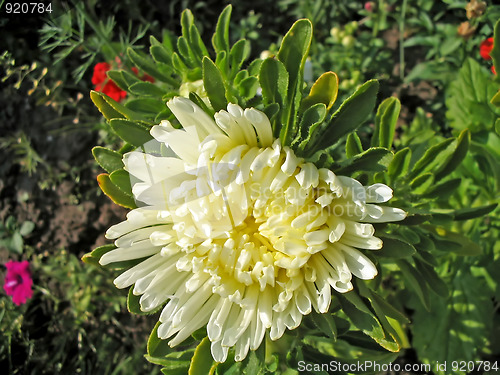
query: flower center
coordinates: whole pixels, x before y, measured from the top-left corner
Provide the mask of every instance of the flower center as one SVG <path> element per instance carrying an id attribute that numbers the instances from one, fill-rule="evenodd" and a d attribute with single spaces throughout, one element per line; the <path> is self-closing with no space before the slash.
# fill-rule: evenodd
<path id="1" fill-rule="evenodd" d="M 183 247 L 185 254 L 178 263 L 178 270 L 196 272 L 201 271 L 211 276 L 215 291 L 222 295 L 238 295 L 238 291 L 243 292 L 246 286 L 254 284 L 263 292 L 267 285 L 274 287 L 276 279 L 287 283 L 300 272 L 300 268 L 304 266 L 312 255 L 326 248 L 331 230 L 328 225 L 335 225 L 333 218 L 327 225 L 328 210 L 324 208 L 337 196 L 320 176 L 318 170 L 309 163 L 303 164 L 288 150 L 269 148 L 262 149 L 251 149 L 241 150 L 240 164 L 231 171 L 235 176 L 227 179 L 230 183 L 222 187 L 215 196 L 207 197 L 211 202 L 211 209 L 197 215 L 198 219 L 193 218 L 193 225 L 199 228 L 211 225 L 205 237 L 198 237 L 199 242 L 193 246 Z M 223 223 L 225 217 L 229 217 L 231 224 Z M 198 180 L 206 178 L 204 174 L 198 174 Z M 248 161 L 244 165 L 248 154 L 253 159 Z M 213 230 L 218 226 L 224 230 Z M 183 225 L 184 233 L 188 225 Z M 191 241 L 184 237 L 186 243 Z M 182 240 L 177 243 L 182 246 Z M 217 216 L 220 220 L 213 220 Z"/>

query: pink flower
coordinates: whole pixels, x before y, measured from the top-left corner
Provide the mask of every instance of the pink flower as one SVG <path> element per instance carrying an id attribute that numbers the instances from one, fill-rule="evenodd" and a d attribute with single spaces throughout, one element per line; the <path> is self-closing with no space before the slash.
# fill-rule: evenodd
<path id="1" fill-rule="evenodd" d="M 5 264 L 7 269 L 7 273 L 5 278 L 4 289 L 7 295 L 12 296 L 13 302 L 18 306 L 25 303 L 33 295 L 32 286 L 33 283 L 29 269 L 29 261 L 24 261 L 20 262 L 14 261 L 10 261 Z"/>

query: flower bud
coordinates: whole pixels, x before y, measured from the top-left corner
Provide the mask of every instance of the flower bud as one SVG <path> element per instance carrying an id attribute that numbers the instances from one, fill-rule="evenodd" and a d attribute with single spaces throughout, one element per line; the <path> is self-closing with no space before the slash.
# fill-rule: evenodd
<path id="1" fill-rule="evenodd" d="M 457 30 L 457 33 L 466 40 L 470 38 L 475 32 L 476 31 L 476 27 L 472 27 L 468 21 L 466 21 L 461 23 Z"/>
<path id="2" fill-rule="evenodd" d="M 341 35 L 341 31 L 338 27 L 334 27 L 330 30 L 330 34 L 336 43 L 337 42 L 340 40 Z"/>
<path id="3" fill-rule="evenodd" d="M 364 9 L 369 12 L 373 12 L 375 7 L 375 3 L 373 1 L 369 1 L 364 4 Z"/>
<path id="4" fill-rule="evenodd" d="M 269 50 L 266 50 L 262 51 L 260 55 L 260 59 L 264 60 L 272 56 L 272 54 Z"/>
<path id="5" fill-rule="evenodd" d="M 486 3 L 483 1 L 471 0 L 465 7 L 466 11 L 466 15 L 468 19 L 478 18 L 479 17 L 485 12 L 486 8 Z"/>
<path id="6" fill-rule="evenodd" d="M 342 42 L 341 42 L 343 46 L 347 48 L 351 48 L 354 44 L 355 41 L 353 36 L 351 35 L 347 35 L 342 38 Z"/>

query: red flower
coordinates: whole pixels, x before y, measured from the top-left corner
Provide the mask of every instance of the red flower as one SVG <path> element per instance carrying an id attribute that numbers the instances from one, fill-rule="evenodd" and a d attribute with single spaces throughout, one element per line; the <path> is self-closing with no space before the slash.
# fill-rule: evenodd
<path id="1" fill-rule="evenodd" d="M 127 93 L 126 91 L 120 89 L 113 81 L 108 78 L 106 73 L 111 69 L 111 65 L 106 62 L 100 62 L 95 65 L 93 74 L 92 78 L 92 82 L 95 86 L 95 90 L 103 93 L 107 95 L 113 99 L 118 102 L 122 100 L 126 97 Z M 143 81 L 154 83 L 154 78 L 147 74 L 145 74 L 139 78 Z M 117 57 L 115 60 L 119 67 L 121 66 L 121 60 Z M 132 70 L 137 76 L 139 72 L 137 68 L 133 67 Z"/>
<path id="2" fill-rule="evenodd" d="M 108 79 L 106 73 L 106 72 L 110 70 L 111 68 L 110 64 L 109 64 L 105 62 L 100 62 L 102 63 L 97 63 L 94 68 L 94 70 L 92 78 L 92 84 L 96 85 L 101 84 Z"/>
<path id="3" fill-rule="evenodd" d="M 490 37 L 483 41 L 480 45 L 480 54 L 483 59 L 487 60 L 491 60 L 491 56 L 490 55 L 491 51 L 493 48 L 494 41 L 493 37 Z"/>
<path id="4" fill-rule="evenodd" d="M 95 65 L 93 74 L 92 78 L 92 82 L 95 86 L 95 90 L 103 93 L 107 95 L 113 99 L 118 102 L 126 97 L 127 93 L 119 88 L 113 81 L 108 78 L 106 73 L 111 69 L 111 65 L 106 62 L 100 62 Z"/>
<path id="5" fill-rule="evenodd" d="M 118 102 L 122 100 L 126 97 L 127 93 L 119 88 L 112 80 L 108 80 L 104 85 L 100 84 L 96 85 L 95 90 L 101 92 L 105 94 L 113 99 Z"/>
<path id="6" fill-rule="evenodd" d="M 17 306 L 26 303 L 27 299 L 32 298 L 32 281 L 29 269 L 29 262 L 27 261 L 18 262 L 14 261 L 10 261 L 5 264 L 7 269 L 7 273 L 5 278 L 4 289 L 7 295 L 12 296 L 13 301 Z"/>

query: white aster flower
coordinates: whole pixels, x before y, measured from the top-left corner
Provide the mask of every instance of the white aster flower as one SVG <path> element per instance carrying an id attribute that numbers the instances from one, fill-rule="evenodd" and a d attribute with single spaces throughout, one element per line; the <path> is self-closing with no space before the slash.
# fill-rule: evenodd
<path id="1" fill-rule="evenodd" d="M 102 264 L 134 259 L 144 259 L 115 279 L 116 286 L 122 289 L 133 285 L 133 293 L 140 296 L 141 310 L 151 311 L 167 302 L 161 313 L 158 336 L 163 339 L 171 338 L 169 345 L 178 345 L 200 327 L 206 326 L 214 360 L 224 362 L 231 347 L 235 347 L 235 360 L 242 361 L 249 351 L 258 349 L 267 331 L 272 341 L 282 336 L 286 328 L 295 329 L 312 309 L 321 313 L 327 312 L 331 301 L 331 288 L 342 293 L 352 290 L 351 278 L 373 279 L 378 269 L 362 251 L 381 249 L 382 241 L 374 235 L 372 223 L 402 220 L 407 215 L 403 210 L 377 205 L 392 198 L 392 189 L 380 183 L 365 187 L 352 178 L 340 176 L 297 157 L 292 150 L 273 138 L 270 122 L 264 113 L 252 108 L 244 110 L 231 103 L 226 110 L 216 113 L 214 120 L 188 99 L 177 96 L 167 104 L 184 129 L 176 129 L 167 120 L 151 129 L 154 138 L 175 153 L 176 157 L 157 156 L 141 152 L 131 152 L 124 156 L 125 169 L 138 180 L 133 186 L 133 194 L 142 207 L 132 210 L 125 221 L 110 228 L 106 236 L 115 240 L 116 248 L 100 258 Z"/>

